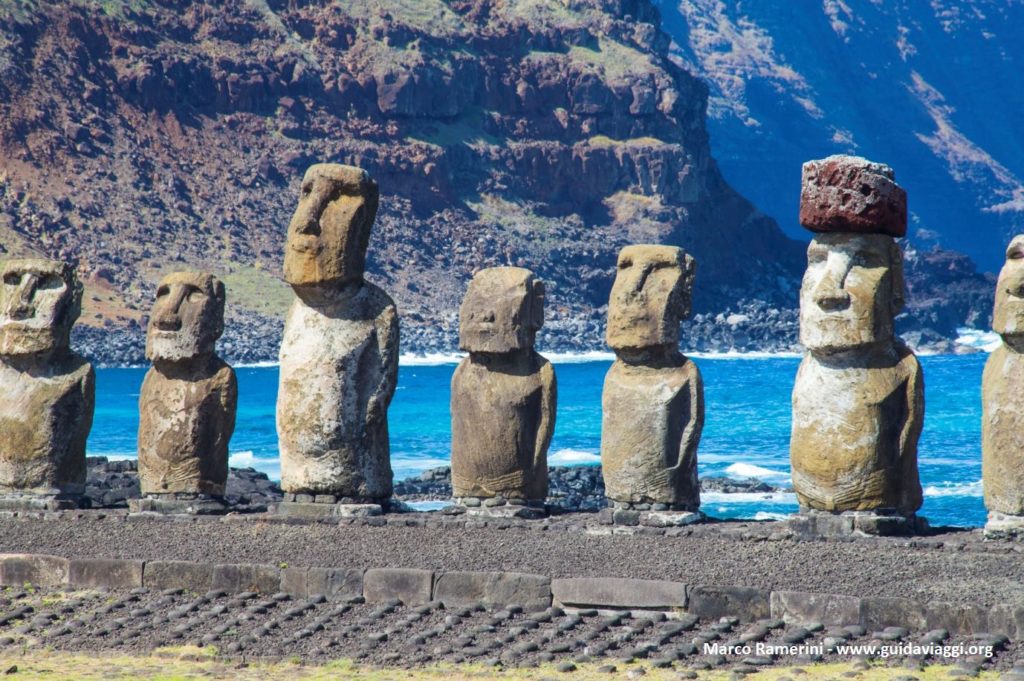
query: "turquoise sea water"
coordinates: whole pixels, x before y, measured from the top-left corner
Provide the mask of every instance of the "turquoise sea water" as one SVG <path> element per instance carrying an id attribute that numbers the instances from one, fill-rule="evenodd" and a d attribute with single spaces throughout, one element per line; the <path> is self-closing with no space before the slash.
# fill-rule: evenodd
<path id="1" fill-rule="evenodd" d="M 789 482 L 788 442 L 790 426 L 790 391 L 800 359 L 793 357 L 741 358 L 697 358 L 706 390 L 706 424 L 698 453 L 700 475 L 753 476 L 778 485 Z M 921 479 L 926 492 L 923 513 L 934 524 L 982 526 L 986 516 L 981 498 L 980 425 L 980 383 L 986 354 L 922 357 L 926 388 L 926 419 L 919 449 Z M 448 464 L 450 437 L 449 386 L 455 363 L 421 364 L 402 365 L 398 388 L 389 413 L 393 469 L 398 480 L 428 468 Z M 609 360 L 556 363 L 559 399 L 556 428 L 549 455 L 550 465 L 585 465 L 599 462 L 601 388 Z M 278 376 L 277 367 L 238 368 L 239 408 L 236 430 L 230 445 L 232 466 L 252 466 L 278 479 L 279 471 L 274 416 Z M 102 369 L 97 372 L 97 408 L 88 454 L 134 459 L 138 424 L 137 399 L 145 369 Z M 735 518 L 773 518 L 797 510 L 793 495 L 734 495 L 703 494 L 703 510 L 711 516 Z"/>

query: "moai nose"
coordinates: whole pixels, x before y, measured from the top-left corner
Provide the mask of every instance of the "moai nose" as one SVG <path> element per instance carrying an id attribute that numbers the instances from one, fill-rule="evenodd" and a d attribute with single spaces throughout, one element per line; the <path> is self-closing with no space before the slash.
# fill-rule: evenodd
<path id="1" fill-rule="evenodd" d="M 35 313 L 35 309 L 33 301 L 40 279 L 38 275 L 32 273 L 28 273 L 23 276 L 17 289 L 17 292 L 11 301 L 8 311 L 8 316 L 14 320 L 22 320 L 31 318 Z"/>
<path id="2" fill-rule="evenodd" d="M 813 293 L 813 300 L 820 309 L 827 311 L 834 311 L 844 309 L 850 305 L 850 295 L 843 287 L 845 273 L 835 269 L 830 269 L 817 285 Z"/>
<path id="3" fill-rule="evenodd" d="M 180 307 L 187 294 L 186 287 L 174 287 L 168 295 L 163 304 L 159 306 L 155 314 L 154 323 L 159 330 L 166 331 L 179 331 L 182 325 L 180 313 Z"/>

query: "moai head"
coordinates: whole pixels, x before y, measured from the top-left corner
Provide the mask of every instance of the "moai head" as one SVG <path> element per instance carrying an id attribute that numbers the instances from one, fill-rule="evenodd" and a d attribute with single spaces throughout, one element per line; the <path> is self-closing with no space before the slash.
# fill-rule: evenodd
<path id="1" fill-rule="evenodd" d="M 204 273 L 181 272 L 168 275 L 160 283 L 157 290 L 157 297 L 151 314 L 147 332 L 146 357 L 152 361 L 181 361 L 213 353 L 216 340 L 222 335 L 225 304 L 225 287 L 216 277 Z"/>
<path id="2" fill-rule="evenodd" d="M 536 332 L 543 326 L 545 290 L 543 282 L 535 278 L 531 270 L 515 267 L 495 267 L 479 271 L 472 279 L 460 308 L 460 349 L 470 352 L 503 353 L 533 348 Z"/>
<path id="3" fill-rule="evenodd" d="M 993 317 L 993 330 L 1008 340 L 1024 340 L 1024 235 L 1018 235 L 1011 240 L 1006 252 L 1006 261 L 1000 272 L 997 284 Z"/>
<path id="4" fill-rule="evenodd" d="M 68 350 L 71 328 L 81 312 L 82 287 L 70 265 L 43 259 L 20 259 L 6 261 L 0 268 L 0 356 L 50 356 Z"/>
<path id="5" fill-rule="evenodd" d="M 315 164 L 308 169 L 303 179 L 299 203 L 289 225 L 284 265 L 285 281 L 293 286 L 337 285 L 361 280 L 364 274 L 365 258 L 371 230 L 378 207 L 378 187 L 365 171 L 355 167 L 336 164 Z"/>
<path id="6" fill-rule="evenodd" d="M 693 283 L 697 264 L 694 258 L 678 247 L 657 245 L 632 245 L 621 249 L 618 259 L 617 272 L 611 292 L 608 311 L 607 344 L 615 350 L 624 350 L 678 345 L 680 321 L 690 315 Z"/>
<path id="7" fill-rule="evenodd" d="M 902 237 L 906 231 L 906 193 L 895 183 L 893 171 L 887 166 L 856 157 L 834 156 L 804 164 L 800 214 L 801 225 L 817 234 L 808 247 L 808 264 L 801 286 L 800 340 L 809 351 L 829 354 L 893 340 L 893 320 L 904 304 L 905 290 L 901 252 L 893 237 Z"/>

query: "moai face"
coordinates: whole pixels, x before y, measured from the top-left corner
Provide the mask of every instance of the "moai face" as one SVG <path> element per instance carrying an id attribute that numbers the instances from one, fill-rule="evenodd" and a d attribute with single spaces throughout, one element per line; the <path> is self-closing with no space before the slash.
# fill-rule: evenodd
<path id="1" fill-rule="evenodd" d="M 853 349 L 893 338 L 893 319 L 904 304 L 904 284 L 901 252 L 891 236 L 876 234 L 825 233 L 815 237 L 808 247 L 808 265 L 802 281 L 800 300 L 800 340 L 810 350 L 828 354 Z"/>
<path id="2" fill-rule="evenodd" d="M 64 263 L 41 259 L 9 260 L 0 267 L 0 356 L 46 356 L 68 349 L 71 328 L 80 314 L 82 288 L 72 268 Z"/>
<path id="3" fill-rule="evenodd" d="M 299 204 L 289 225 L 284 265 L 285 281 L 293 286 L 337 285 L 362 280 L 369 237 L 378 207 L 378 187 L 366 172 L 358 168 L 336 164 L 316 164 L 308 169 L 303 179 Z"/>
<path id="4" fill-rule="evenodd" d="M 533 347 L 536 333 L 543 325 L 543 312 L 545 293 L 543 281 L 535 279 L 530 270 L 514 267 L 497 267 L 483 270 L 477 273 L 470 283 L 460 309 L 460 349 L 470 352 L 505 353 Z"/>
<path id="5" fill-rule="evenodd" d="M 663 346 L 675 347 L 678 343 L 680 322 L 690 314 L 693 282 L 696 268 L 696 261 L 681 249 L 674 246 L 636 245 L 623 248 L 619 254 L 617 274 L 610 296 L 608 315 L 607 342 L 614 350 Z"/>
<path id="6" fill-rule="evenodd" d="M 222 335 L 225 300 L 224 284 L 210 274 L 181 272 L 170 274 L 161 281 L 157 290 L 157 296 L 147 330 L 146 357 L 153 361 L 178 361 L 213 353 L 216 340 Z"/>
<path id="7" fill-rule="evenodd" d="M 1006 261 L 1000 272 L 997 284 L 993 317 L 993 330 L 1004 337 L 1017 338 L 1024 337 L 1024 235 L 1017 235 L 1011 242 L 1006 251 Z"/>

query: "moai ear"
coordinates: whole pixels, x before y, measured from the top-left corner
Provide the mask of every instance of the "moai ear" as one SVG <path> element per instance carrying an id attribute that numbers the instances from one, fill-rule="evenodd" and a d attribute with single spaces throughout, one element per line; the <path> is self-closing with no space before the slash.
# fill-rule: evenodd
<path id="1" fill-rule="evenodd" d="M 692 304 L 693 287 L 696 274 L 696 261 L 694 257 L 684 252 L 682 265 L 683 274 L 677 288 L 678 310 L 680 320 L 688 318 L 691 312 Z"/>
<path id="2" fill-rule="evenodd" d="M 544 282 L 538 279 L 534 279 L 532 283 L 531 324 L 532 328 L 538 330 L 543 326 L 544 320 L 544 308 L 546 292 Z"/>
<path id="3" fill-rule="evenodd" d="M 216 326 L 214 332 L 214 337 L 218 339 L 222 336 L 224 329 L 224 319 L 226 303 L 226 289 L 224 283 L 217 278 L 213 278 L 213 295 L 215 302 L 215 312 Z"/>
<path id="4" fill-rule="evenodd" d="M 905 283 L 902 251 L 897 242 L 893 239 L 890 245 L 890 265 L 892 297 L 891 309 L 894 317 L 903 309 L 905 302 Z"/>

